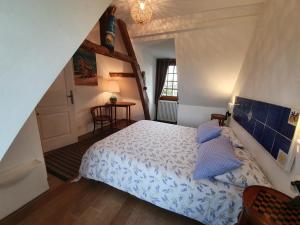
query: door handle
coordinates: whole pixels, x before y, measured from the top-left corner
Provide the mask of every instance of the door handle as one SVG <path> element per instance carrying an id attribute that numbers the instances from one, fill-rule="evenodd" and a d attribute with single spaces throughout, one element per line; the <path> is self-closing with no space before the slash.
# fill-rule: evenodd
<path id="1" fill-rule="evenodd" d="M 68 98 L 70 98 L 71 104 L 74 104 L 74 97 L 73 92 L 74 91 L 70 90 L 70 95 L 67 95 Z"/>

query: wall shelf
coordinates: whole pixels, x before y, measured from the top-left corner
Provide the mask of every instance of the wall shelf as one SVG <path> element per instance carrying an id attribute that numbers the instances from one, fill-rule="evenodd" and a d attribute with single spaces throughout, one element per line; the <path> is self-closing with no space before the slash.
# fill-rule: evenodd
<path id="1" fill-rule="evenodd" d="M 115 72 L 110 72 L 109 75 L 110 73 L 110 77 L 118 77 L 131 78 L 135 78 L 135 74 L 133 73 L 129 73 L 117 72 L 119 73 Z"/>

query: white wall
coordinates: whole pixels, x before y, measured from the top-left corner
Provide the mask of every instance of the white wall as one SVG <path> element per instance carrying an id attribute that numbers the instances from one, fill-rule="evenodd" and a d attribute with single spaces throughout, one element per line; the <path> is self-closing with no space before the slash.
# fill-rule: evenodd
<path id="1" fill-rule="evenodd" d="M 284 106 L 292 107 L 300 109 L 299 93 L 300 87 L 299 67 L 300 63 L 300 28 L 299 24 L 300 18 L 300 1 L 296 0 L 273 0 L 268 2 L 264 13 L 258 23 L 257 29 L 241 71 L 232 96 L 240 96 L 272 103 Z M 248 146 L 253 151 L 255 156 L 263 169 L 267 174 L 276 188 L 288 194 L 295 195 L 295 192 L 291 192 L 290 182 L 293 176 L 300 174 L 300 159 L 299 154 L 296 163 L 297 170 L 294 169 L 290 174 L 286 173 L 276 165 L 274 161 L 258 144 L 254 145 L 249 142 Z M 247 143 L 247 133 L 238 131 L 239 136 Z"/>
<path id="2" fill-rule="evenodd" d="M 226 113 L 225 109 L 229 100 L 238 75 L 256 26 L 256 20 L 244 21 L 211 27 L 205 28 L 199 30 L 181 33 L 176 34 L 175 42 L 179 84 L 179 102 L 178 123 L 185 125 L 195 126 L 202 122 L 210 119 L 210 113 Z"/>
<path id="3" fill-rule="evenodd" d="M 26 1 L 8 0 L 2 0 L 0 3 L 0 25 L 1 29 L 0 44 L 0 66 L 1 70 L 0 79 L 0 103 L 1 107 L 0 114 L 0 159 L 1 159 L 18 132 L 32 111 L 43 95 L 83 40 L 109 4 L 110 0 L 89 0 L 85 1 L 77 0 L 30 0 Z"/>
<path id="4" fill-rule="evenodd" d="M 41 162 L 38 167 L 34 168 L 30 173 L 23 178 L 11 183 L 7 185 L 0 185 L 0 220 L 4 217 L 16 210 L 39 195 L 44 192 L 49 188 L 47 180 L 47 176 L 39 134 L 35 113 L 32 113 L 16 137 L 11 146 L 0 163 L 0 180 L 2 179 L 1 175 L 15 167 L 32 161 L 33 160 L 37 160 Z"/>
<path id="5" fill-rule="evenodd" d="M 193 127 L 197 127 L 197 126 L 205 121 L 210 120 L 212 112 L 213 113 L 225 114 L 223 113 L 226 112 L 226 109 L 221 107 L 217 107 L 197 106 L 189 105 L 179 104 L 178 109 L 178 124 L 185 126 Z"/>

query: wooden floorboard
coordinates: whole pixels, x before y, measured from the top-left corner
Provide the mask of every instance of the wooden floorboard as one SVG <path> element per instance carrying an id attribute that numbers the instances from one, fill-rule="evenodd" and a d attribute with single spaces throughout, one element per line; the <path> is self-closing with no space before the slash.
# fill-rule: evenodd
<path id="1" fill-rule="evenodd" d="M 45 153 L 45 160 L 47 171 L 65 181 L 70 180 L 78 176 L 78 173 L 82 157 L 85 152 L 91 145 L 100 140 L 122 129 L 135 122 L 135 121 L 118 120 L 114 126 L 112 130 L 110 127 L 105 127 L 102 129 L 98 129 L 95 134 L 89 133 L 79 138 L 79 142 L 54 150 Z"/>
<path id="2" fill-rule="evenodd" d="M 124 192 L 118 190 L 100 182 L 83 179 L 76 183 L 65 182 L 48 173 L 48 178 L 50 190 L 1 221 L 0 225 L 201 225 L 200 223 L 179 215 L 160 208 L 144 201 L 138 199 Z M 75 147 L 78 153 L 80 151 L 84 152 L 91 144 L 99 139 L 99 136 L 89 134 L 81 139 L 80 143 L 66 147 L 62 150 L 73 152 Z M 68 171 L 74 164 L 73 157 L 64 168 Z M 63 164 L 59 163 L 55 166 L 60 168 Z M 122 126 L 127 127 L 126 122 Z M 49 168 L 51 169 L 52 164 L 49 164 Z"/>
<path id="3" fill-rule="evenodd" d="M 76 183 L 67 183 L 57 184 L 58 180 L 52 183 L 52 189 L 55 185 L 55 189 L 45 194 L 34 202 L 34 204 L 21 212 L 17 212 L 0 222 L 0 225 L 158 225 L 202 225 L 198 222 L 168 211 L 136 198 L 126 193 L 111 187 L 103 183 L 82 179 Z"/>

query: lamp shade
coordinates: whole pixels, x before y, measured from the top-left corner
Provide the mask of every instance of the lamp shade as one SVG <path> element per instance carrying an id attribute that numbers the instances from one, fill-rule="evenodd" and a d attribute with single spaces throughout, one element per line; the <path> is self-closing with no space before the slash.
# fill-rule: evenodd
<path id="1" fill-rule="evenodd" d="M 152 17 L 153 12 L 149 0 L 136 0 L 133 5 L 131 9 L 131 16 L 134 22 L 138 24 L 144 24 L 150 22 Z"/>
<path id="2" fill-rule="evenodd" d="M 110 80 L 106 80 L 103 84 L 103 91 L 108 92 L 114 93 L 118 93 L 120 92 L 120 88 L 118 82 L 116 81 Z"/>

